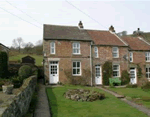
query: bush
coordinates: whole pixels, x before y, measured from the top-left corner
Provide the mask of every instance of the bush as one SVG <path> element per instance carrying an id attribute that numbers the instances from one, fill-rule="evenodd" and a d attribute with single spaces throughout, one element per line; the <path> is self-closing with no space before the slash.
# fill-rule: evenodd
<path id="1" fill-rule="evenodd" d="M 8 57 L 6 52 L 0 52 L 0 77 L 3 78 L 7 76 L 8 72 Z"/>
<path id="2" fill-rule="evenodd" d="M 128 88 L 137 88 L 139 86 L 136 84 L 129 84 L 125 87 Z"/>
<path id="3" fill-rule="evenodd" d="M 106 61 L 103 66 L 102 68 L 103 76 L 103 84 L 105 85 L 109 85 L 109 78 L 113 77 L 112 76 L 112 62 L 108 61 Z"/>
<path id="4" fill-rule="evenodd" d="M 13 85 L 14 83 L 14 88 L 20 88 L 22 86 L 23 82 L 23 80 L 18 77 L 13 77 L 11 78 Z"/>
<path id="5" fill-rule="evenodd" d="M 148 79 L 144 77 L 143 77 L 139 79 L 138 80 L 138 86 L 141 87 L 145 85 L 146 85 L 146 84 L 148 81 Z"/>
<path id="6" fill-rule="evenodd" d="M 130 79 L 129 74 L 127 70 L 123 70 L 121 74 L 121 84 L 124 85 L 128 84 L 130 81 Z"/>
<path id="7" fill-rule="evenodd" d="M 31 67 L 27 65 L 24 65 L 20 67 L 18 74 L 22 81 L 23 80 L 26 78 L 27 78 L 32 75 L 32 68 Z"/>
<path id="8" fill-rule="evenodd" d="M 145 91 L 150 91 L 150 82 L 148 82 L 143 86 L 141 88 Z"/>

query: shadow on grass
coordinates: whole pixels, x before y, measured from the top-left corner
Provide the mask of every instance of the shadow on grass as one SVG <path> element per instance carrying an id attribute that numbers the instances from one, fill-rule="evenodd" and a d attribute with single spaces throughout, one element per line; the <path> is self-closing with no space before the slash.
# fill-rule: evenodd
<path id="1" fill-rule="evenodd" d="M 46 92 L 48 97 L 49 107 L 50 112 L 51 116 L 52 117 L 57 117 L 58 113 L 57 100 L 55 95 L 53 91 L 53 88 L 46 88 Z"/>

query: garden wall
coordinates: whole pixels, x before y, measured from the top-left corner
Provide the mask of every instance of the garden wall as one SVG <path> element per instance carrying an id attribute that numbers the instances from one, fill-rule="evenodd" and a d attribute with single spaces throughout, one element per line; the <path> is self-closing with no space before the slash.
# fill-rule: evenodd
<path id="1" fill-rule="evenodd" d="M 1 103 L 0 110 L 0 117 L 21 117 L 25 115 L 28 110 L 32 97 L 33 94 L 36 86 L 37 81 L 37 77 L 36 76 L 32 76 L 30 77 L 26 79 L 25 79 L 23 84 L 16 93 L 14 98 L 8 100 L 2 104 Z"/>

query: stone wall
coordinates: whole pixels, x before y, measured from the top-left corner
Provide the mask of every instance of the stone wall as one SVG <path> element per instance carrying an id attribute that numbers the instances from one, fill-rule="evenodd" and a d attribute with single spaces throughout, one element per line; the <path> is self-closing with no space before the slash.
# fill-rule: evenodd
<path id="1" fill-rule="evenodd" d="M 0 110 L 0 117 L 20 117 L 24 116 L 27 112 L 32 98 L 32 96 L 34 92 L 36 85 L 37 81 L 37 77 L 36 76 L 32 76 L 30 77 L 25 80 L 24 81 L 23 85 L 19 88 L 17 92 L 14 94 L 15 96 L 14 98 L 10 99 L 2 104 L 1 103 Z"/>

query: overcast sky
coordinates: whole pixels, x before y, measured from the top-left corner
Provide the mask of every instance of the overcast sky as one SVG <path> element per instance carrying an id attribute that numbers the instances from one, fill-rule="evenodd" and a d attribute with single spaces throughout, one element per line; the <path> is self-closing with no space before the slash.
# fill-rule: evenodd
<path id="1" fill-rule="evenodd" d="M 100 1 L 73 0 L 68 0 L 68 2 L 64 0 L 7 0 L 0 0 L 0 43 L 10 47 L 12 44 L 12 40 L 18 37 L 22 37 L 25 43 L 30 42 L 34 43 L 39 40 L 42 40 L 43 36 L 43 24 L 67 25 L 76 26 L 78 25 L 79 20 L 82 20 L 84 28 L 88 29 L 107 30 L 112 24 L 117 32 L 125 30 L 130 34 L 138 28 L 145 32 L 150 32 L 150 1 L 135 1 L 137 0 L 131 1 L 104 1 L 98 0 Z M 88 14 L 89 16 L 85 15 L 84 13 Z M 74 5 L 75 7 L 71 6 Z M 80 9 L 81 11 L 77 10 Z"/>

